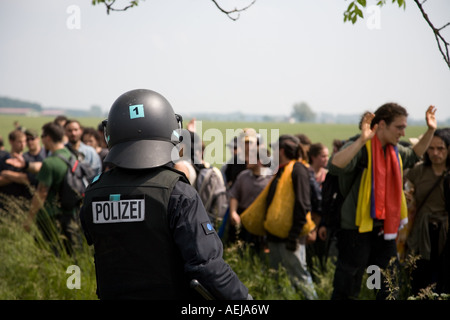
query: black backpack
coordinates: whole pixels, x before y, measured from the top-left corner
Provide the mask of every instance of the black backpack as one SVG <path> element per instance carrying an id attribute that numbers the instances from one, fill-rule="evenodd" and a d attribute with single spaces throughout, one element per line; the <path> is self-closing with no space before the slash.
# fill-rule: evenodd
<path id="1" fill-rule="evenodd" d="M 340 229 L 341 208 L 346 197 L 350 190 L 346 193 L 341 192 L 339 185 L 339 177 L 328 172 L 324 181 L 322 184 L 322 224 L 329 228 L 332 233 Z M 359 173 L 361 173 L 367 167 L 368 161 L 368 156 L 366 147 L 362 147 L 363 153 L 354 173 L 352 186 L 355 181 Z"/>
<path id="2" fill-rule="evenodd" d="M 324 181 L 322 184 L 322 223 L 328 228 L 333 231 L 339 229 L 340 225 L 340 214 L 341 208 L 345 198 L 340 191 L 339 186 L 339 181 L 338 176 L 332 174 L 328 172 Z"/>
<path id="3" fill-rule="evenodd" d="M 85 192 L 86 189 L 94 176 L 94 170 L 87 164 L 80 161 L 75 154 L 71 154 L 69 160 L 58 154 L 56 155 L 67 164 L 68 168 L 61 187 L 59 191 L 60 204 L 62 209 L 66 210 L 70 210 L 81 207 Z"/>

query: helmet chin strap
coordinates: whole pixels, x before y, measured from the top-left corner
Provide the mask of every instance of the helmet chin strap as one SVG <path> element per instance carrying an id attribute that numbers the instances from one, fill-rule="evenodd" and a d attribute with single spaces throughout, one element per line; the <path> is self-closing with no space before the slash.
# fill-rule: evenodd
<path id="1" fill-rule="evenodd" d="M 103 131 L 104 138 L 107 146 L 109 146 L 109 137 L 107 131 L 107 124 L 108 120 L 106 119 L 102 121 Z"/>
<path id="2" fill-rule="evenodd" d="M 179 138 L 179 142 L 182 142 L 183 138 L 182 133 L 181 135 L 182 131 L 182 125 L 183 119 L 181 115 L 177 114 L 175 114 L 175 117 L 177 122 L 179 126 L 178 130 Z"/>

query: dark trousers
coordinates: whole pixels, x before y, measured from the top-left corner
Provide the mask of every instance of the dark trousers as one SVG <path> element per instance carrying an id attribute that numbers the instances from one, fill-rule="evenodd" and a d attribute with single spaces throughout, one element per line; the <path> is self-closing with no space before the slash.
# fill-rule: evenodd
<path id="1" fill-rule="evenodd" d="M 412 273 L 412 282 L 411 280 L 413 294 L 416 295 L 418 294 L 420 290 L 437 283 L 441 265 L 443 264 L 443 256 L 439 255 L 439 229 L 443 226 L 430 223 L 428 227 L 429 229 L 430 243 L 431 247 L 430 260 L 423 259 L 419 259 L 416 263 L 416 268 Z"/>
<path id="2" fill-rule="evenodd" d="M 442 257 L 442 263 L 440 269 L 438 280 L 437 289 L 439 293 L 450 293 L 450 227 L 447 232 L 446 245 L 445 243 L 444 251 Z"/>
<path id="3" fill-rule="evenodd" d="M 357 299 L 360 293 L 362 278 L 367 267 L 371 265 L 375 265 L 382 269 L 387 267 L 391 258 L 397 255 L 395 240 L 384 240 L 383 234 L 379 232 L 383 229 L 379 227 L 370 232 L 364 233 L 359 233 L 358 230 L 340 230 L 337 236 L 338 244 L 338 257 L 333 284 L 334 288 L 331 299 L 333 300 L 350 299 Z M 377 294 L 377 299 L 384 299 L 389 295 L 385 286 L 383 277 L 381 277 L 381 287 Z"/>

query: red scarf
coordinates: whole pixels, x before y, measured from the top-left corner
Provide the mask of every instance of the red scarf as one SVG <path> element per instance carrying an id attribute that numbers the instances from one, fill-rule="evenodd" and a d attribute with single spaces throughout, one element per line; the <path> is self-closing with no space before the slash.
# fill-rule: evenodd
<path id="1" fill-rule="evenodd" d="M 384 152 L 380 141 L 376 135 L 372 140 L 372 185 L 371 214 L 372 218 L 384 220 L 384 229 L 385 239 L 395 239 L 400 223 L 401 217 L 403 185 L 402 182 L 402 172 L 397 147 L 391 144 L 387 144 Z"/>

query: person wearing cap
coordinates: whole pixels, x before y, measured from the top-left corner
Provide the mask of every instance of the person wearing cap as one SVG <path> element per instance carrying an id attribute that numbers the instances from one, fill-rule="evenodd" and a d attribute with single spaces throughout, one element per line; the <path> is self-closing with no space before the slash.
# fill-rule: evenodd
<path id="1" fill-rule="evenodd" d="M 174 169 L 172 164 L 179 159 L 178 144 L 182 135 L 182 117 L 175 114 L 169 102 L 160 94 L 150 90 L 139 89 L 127 92 L 118 97 L 111 107 L 105 124 L 105 135 L 109 151 L 104 161 L 112 165 L 111 169 L 96 176 L 86 191 L 85 200 L 80 212 L 81 223 L 88 243 L 94 246 L 97 287 L 97 294 L 100 299 L 195 299 L 201 297 L 189 285 L 196 280 L 216 299 L 246 299 L 251 298 L 246 287 L 223 259 L 223 246 L 210 221 L 200 198 L 183 173 Z"/>
<path id="2" fill-rule="evenodd" d="M 247 163 L 250 150 L 256 150 L 256 146 L 258 145 L 257 132 L 252 128 L 244 128 L 240 135 L 233 140 L 233 141 L 229 143 L 229 147 L 233 147 L 233 154 L 232 162 L 228 163 L 224 171 L 224 181 L 226 181 L 226 187 L 231 188 L 240 172 L 246 170 Z M 256 162 L 256 152 L 252 152 L 252 159 L 255 164 Z"/>
<path id="3" fill-rule="evenodd" d="M 251 244 L 256 253 L 260 253 L 264 247 L 264 237 L 253 235 L 249 232 L 241 225 L 240 214 L 243 212 L 249 207 L 270 181 L 272 179 L 272 175 L 266 174 L 268 169 L 264 167 L 264 157 L 270 157 L 270 152 L 266 149 L 260 146 L 258 149 L 256 163 L 247 160 L 247 169 L 239 173 L 233 186 L 229 191 L 229 197 L 230 223 L 234 233 L 230 231 L 228 241 L 233 242 L 240 240 L 247 244 Z"/>
<path id="4" fill-rule="evenodd" d="M 233 148 L 232 157 L 226 165 L 226 168 L 222 170 L 224 177 L 225 185 L 229 193 L 234 185 L 239 174 L 247 169 L 249 161 L 253 164 L 257 164 L 257 149 L 258 143 L 256 131 L 252 128 L 244 128 L 241 133 L 228 143 L 229 148 Z M 225 218 L 226 222 L 224 226 L 226 230 L 225 239 L 224 237 L 225 243 L 234 243 L 237 239 L 237 234 L 240 226 L 234 222 L 236 220 L 231 218 L 232 211 L 230 207 L 226 215 L 229 215 L 230 219 Z"/>

